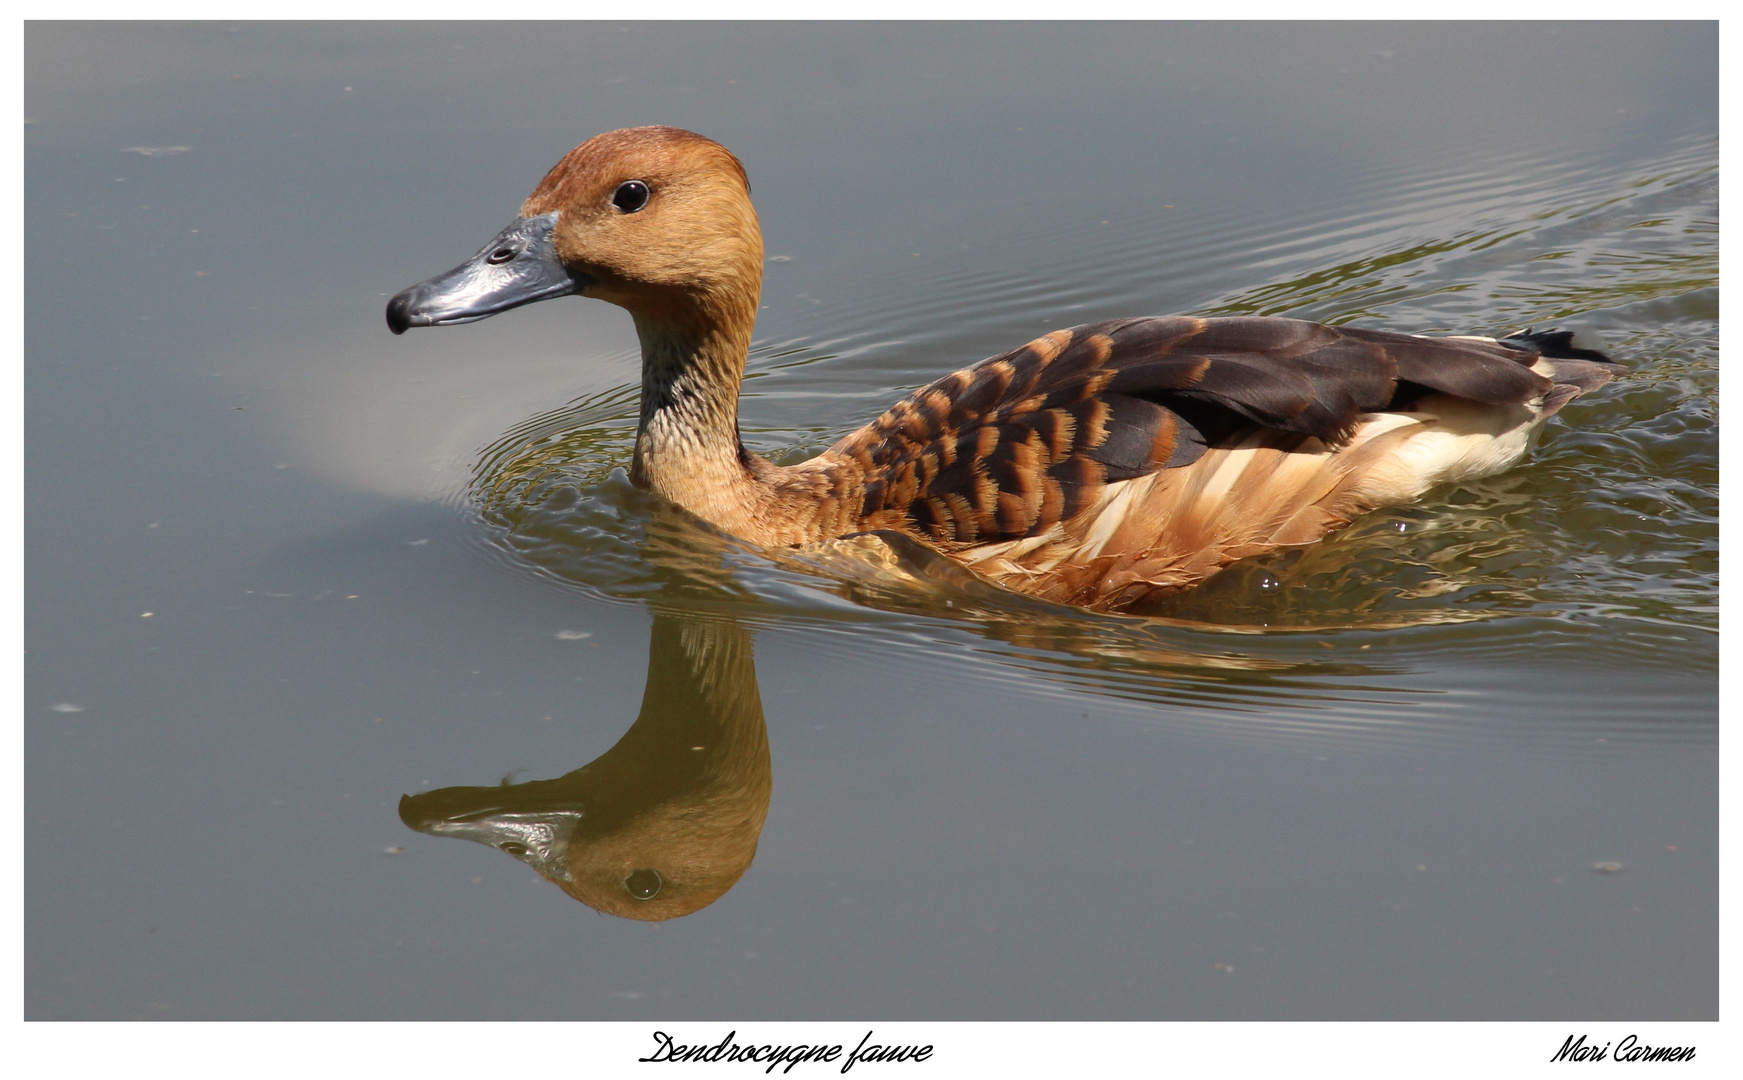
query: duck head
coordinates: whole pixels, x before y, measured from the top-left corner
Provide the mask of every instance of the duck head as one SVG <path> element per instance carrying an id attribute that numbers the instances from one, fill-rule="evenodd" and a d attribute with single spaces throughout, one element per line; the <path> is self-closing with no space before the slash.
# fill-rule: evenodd
<path id="1" fill-rule="evenodd" d="M 743 166 L 726 148 L 702 136 L 671 127 L 641 127 L 603 133 L 573 149 L 548 173 L 521 207 L 520 216 L 465 263 L 397 294 L 387 306 L 387 323 L 395 335 L 415 326 L 443 326 L 473 322 L 524 304 L 562 296 L 587 296 L 612 302 L 632 311 L 640 328 L 659 326 L 679 331 L 744 323 L 753 321 L 762 276 L 762 241 Z"/>
<path id="2" fill-rule="evenodd" d="M 753 861 L 770 802 L 772 778 L 768 739 L 749 635 L 734 622 L 655 607 L 646 688 L 639 718 L 611 749 L 581 768 L 551 780 L 436 789 L 402 797 L 398 813 L 406 826 L 426 834 L 469 840 L 495 848 L 529 865 L 571 897 L 601 912 L 640 921 L 662 921 L 708 906 L 733 887 Z"/>

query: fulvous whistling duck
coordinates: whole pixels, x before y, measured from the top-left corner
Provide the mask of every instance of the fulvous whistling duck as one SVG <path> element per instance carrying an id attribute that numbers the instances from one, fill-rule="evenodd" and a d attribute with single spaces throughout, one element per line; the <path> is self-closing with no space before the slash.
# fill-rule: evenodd
<path id="1" fill-rule="evenodd" d="M 894 533 L 917 539 L 1003 586 L 1046 599 L 1103 610 L 1123 610 L 1192 586 L 1233 561 L 1280 547 L 1311 543 L 1373 508 L 1410 502 L 1434 486 L 1496 474 L 1521 460 L 1544 422 L 1573 397 L 1603 385 L 1619 368 L 1600 352 L 1573 347 L 1568 332 L 1523 332 L 1507 338 L 1423 337 L 1277 318 L 1136 317 L 1059 330 L 926 385 L 810 461 L 778 467 L 741 445 L 737 401 L 761 290 L 764 249 L 744 167 L 726 148 L 699 135 L 668 127 L 642 127 L 599 134 L 565 155 L 524 202 L 519 218 L 465 264 L 395 295 L 386 309 L 391 330 L 472 322 L 523 304 L 568 294 L 595 297 L 625 307 L 634 318 L 644 359 L 632 480 L 731 534 L 765 546 L 806 545 L 863 533 Z"/>

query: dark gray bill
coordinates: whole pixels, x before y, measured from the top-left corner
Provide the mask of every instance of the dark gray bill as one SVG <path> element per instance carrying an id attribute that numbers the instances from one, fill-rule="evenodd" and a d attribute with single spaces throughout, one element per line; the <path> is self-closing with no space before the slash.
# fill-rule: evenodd
<path id="1" fill-rule="evenodd" d="M 500 849 L 529 864 L 545 876 L 558 880 L 570 880 L 567 857 L 571 839 L 587 815 L 580 793 L 560 780 L 478 787 L 453 787 L 401 797 L 399 808 L 400 819 L 412 829 L 431 835 L 462 838 Z"/>
<path id="2" fill-rule="evenodd" d="M 532 866 L 545 877 L 560 881 L 572 880 L 567 861 L 571 838 L 585 816 L 582 809 L 518 812 L 505 809 L 479 811 L 447 817 L 426 813 L 414 804 L 417 798 L 405 795 L 400 802 L 400 816 L 407 826 L 426 834 L 466 839 L 499 849 Z"/>
<path id="3" fill-rule="evenodd" d="M 414 326 L 439 326 L 473 322 L 508 309 L 541 300 L 577 293 L 587 282 L 570 273 L 556 255 L 553 238 L 558 211 L 537 216 L 517 219 L 468 261 L 443 274 L 402 291 L 389 302 L 386 312 L 388 327 L 397 335 Z"/>

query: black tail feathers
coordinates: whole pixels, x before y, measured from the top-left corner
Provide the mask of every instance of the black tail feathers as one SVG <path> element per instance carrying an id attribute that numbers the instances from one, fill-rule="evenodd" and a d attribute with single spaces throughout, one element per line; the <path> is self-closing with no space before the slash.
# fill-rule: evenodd
<path id="1" fill-rule="evenodd" d="M 1574 332 L 1557 329 L 1538 331 L 1529 327 L 1509 335 L 1501 340 L 1534 351 L 1548 359 L 1577 359 L 1612 364 L 1618 363 L 1601 351 L 1578 347 L 1573 344 Z"/>
<path id="2" fill-rule="evenodd" d="M 1557 329 L 1537 331 L 1529 327 L 1499 340 L 1514 347 L 1528 349 L 1538 354 L 1553 369 L 1548 373 L 1555 387 L 1545 397 L 1541 407 L 1543 416 L 1552 415 L 1573 398 L 1596 390 L 1627 370 L 1602 352 L 1573 345 L 1573 332 Z"/>

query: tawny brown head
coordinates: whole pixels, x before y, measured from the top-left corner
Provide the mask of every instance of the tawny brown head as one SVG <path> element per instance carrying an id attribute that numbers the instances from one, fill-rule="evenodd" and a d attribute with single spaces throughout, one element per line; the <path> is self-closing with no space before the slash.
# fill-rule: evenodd
<path id="1" fill-rule="evenodd" d="M 602 912 L 636 920 L 659 921 L 688 914 L 715 901 L 736 883 L 752 863 L 773 790 L 768 740 L 748 635 L 733 623 L 656 610 L 651 637 L 646 691 L 637 721 L 610 750 L 585 766 L 556 779 L 475 787 L 449 787 L 402 797 L 398 811 L 404 824 L 422 833 L 470 840 L 498 849 L 529 865 L 572 897 Z"/>
<path id="2" fill-rule="evenodd" d="M 635 309 L 685 300 L 714 302 L 748 295 L 753 306 L 761 282 L 762 240 L 743 165 L 723 146 L 697 134 L 670 127 L 640 127 L 599 134 L 571 151 L 550 171 L 521 207 L 525 219 L 555 212 L 554 246 L 565 267 L 589 280 L 582 293 Z"/>
<path id="3" fill-rule="evenodd" d="M 772 786 L 766 764 L 760 772 L 720 778 L 708 788 L 650 808 L 598 834 L 579 833 L 568 848 L 564 876 L 546 875 L 571 897 L 601 912 L 640 921 L 662 921 L 686 915 L 712 904 L 735 885 L 752 863 L 766 816 Z"/>
<path id="4" fill-rule="evenodd" d="M 702 136 L 667 126 L 617 130 L 596 136 L 569 152 L 546 176 L 521 207 L 521 216 L 466 263 L 398 294 L 388 305 L 388 323 L 397 334 L 410 327 L 471 322 L 525 303 L 566 295 L 582 295 L 610 301 L 652 320 L 713 323 L 753 318 L 761 285 L 762 241 L 743 166 L 726 148 Z"/>

